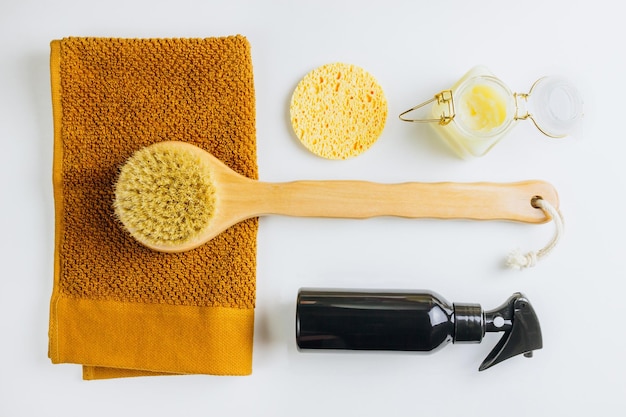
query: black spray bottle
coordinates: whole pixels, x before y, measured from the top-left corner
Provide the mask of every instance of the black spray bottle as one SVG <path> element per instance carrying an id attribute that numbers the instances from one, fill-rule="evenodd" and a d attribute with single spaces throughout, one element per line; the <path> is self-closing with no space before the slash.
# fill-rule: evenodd
<path id="1" fill-rule="evenodd" d="M 539 322 L 534 310 L 527 298 L 520 293 L 513 294 L 506 302 L 496 309 L 485 312 L 479 304 L 455 303 L 451 305 L 442 297 L 430 291 L 411 292 L 407 291 L 388 291 L 384 292 L 335 290 L 301 289 L 298 294 L 296 313 L 296 341 L 300 349 L 336 349 L 359 350 L 415 351 L 428 352 L 433 351 L 449 343 L 480 343 L 486 332 L 504 332 L 502 338 L 479 367 L 481 371 L 519 354 L 532 358 L 532 351 L 542 348 L 542 337 Z"/>

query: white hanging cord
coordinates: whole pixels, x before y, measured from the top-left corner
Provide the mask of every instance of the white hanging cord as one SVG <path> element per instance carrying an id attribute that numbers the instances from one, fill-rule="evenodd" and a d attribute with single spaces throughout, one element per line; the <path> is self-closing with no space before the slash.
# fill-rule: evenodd
<path id="1" fill-rule="evenodd" d="M 532 203 L 534 207 L 541 209 L 548 218 L 554 221 L 556 229 L 554 236 L 550 242 L 542 249 L 524 254 L 519 251 L 515 251 L 510 254 L 505 264 L 510 268 L 520 270 L 535 266 L 538 260 L 549 254 L 557 244 L 564 231 L 564 224 L 563 217 L 559 210 L 554 207 L 547 201 L 541 198 L 535 198 Z"/>

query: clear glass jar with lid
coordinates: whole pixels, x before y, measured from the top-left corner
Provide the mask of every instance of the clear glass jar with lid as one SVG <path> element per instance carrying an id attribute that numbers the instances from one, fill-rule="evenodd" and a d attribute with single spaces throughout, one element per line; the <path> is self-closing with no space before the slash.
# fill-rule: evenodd
<path id="1" fill-rule="evenodd" d="M 483 156 L 509 132 L 519 120 L 530 119 L 541 132 L 547 136 L 557 138 L 566 136 L 574 130 L 582 117 L 583 111 L 583 104 L 580 94 L 572 84 L 563 78 L 551 76 L 542 78 L 535 82 L 528 93 L 513 93 L 510 88 L 484 66 L 478 66 L 471 69 L 449 89 L 442 91 L 429 100 L 401 113 L 399 117 L 402 121 L 432 123 L 437 134 L 462 158 Z M 409 114 L 431 103 L 430 118 L 410 118 Z"/>

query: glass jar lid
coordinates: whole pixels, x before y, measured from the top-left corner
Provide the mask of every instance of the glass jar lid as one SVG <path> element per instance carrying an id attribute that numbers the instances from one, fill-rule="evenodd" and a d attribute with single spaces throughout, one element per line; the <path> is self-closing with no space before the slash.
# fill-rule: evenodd
<path id="1" fill-rule="evenodd" d="M 528 94 L 524 95 L 515 94 L 526 98 L 527 114 L 523 116 L 518 116 L 519 119 L 530 118 L 541 132 L 550 137 L 559 138 L 566 136 L 573 131 L 583 115 L 583 100 L 575 86 L 565 79 L 553 76 L 542 78 L 535 82 Z"/>

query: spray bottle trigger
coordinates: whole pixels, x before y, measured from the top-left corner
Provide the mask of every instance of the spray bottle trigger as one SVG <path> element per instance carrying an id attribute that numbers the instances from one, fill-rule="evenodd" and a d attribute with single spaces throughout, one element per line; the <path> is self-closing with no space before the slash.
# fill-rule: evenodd
<path id="1" fill-rule="evenodd" d="M 532 357 L 532 351 L 542 348 L 542 336 L 539 321 L 533 307 L 525 296 L 520 293 L 515 293 L 501 306 L 485 313 L 486 327 L 486 332 L 494 332 L 505 331 L 504 335 L 485 359 L 479 368 L 479 372 L 485 370 L 505 360 L 522 353 L 526 357 Z"/>

